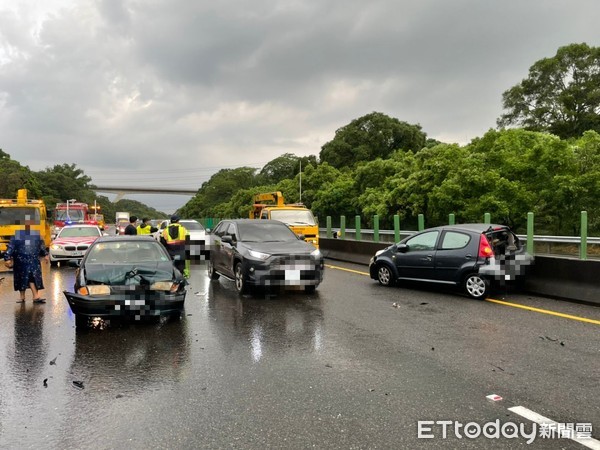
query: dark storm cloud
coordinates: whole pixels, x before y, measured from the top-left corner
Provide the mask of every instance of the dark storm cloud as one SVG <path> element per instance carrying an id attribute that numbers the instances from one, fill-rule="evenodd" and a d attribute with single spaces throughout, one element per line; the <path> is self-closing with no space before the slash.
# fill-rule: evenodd
<path id="1" fill-rule="evenodd" d="M 430 137 L 464 143 L 492 128 L 501 112 L 501 93 L 527 76 L 527 69 L 538 59 L 554 55 L 558 47 L 577 41 L 600 46 L 600 33 L 595 22 L 600 6 L 595 0 L 543 0 L 494 2 L 477 0 L 363 1 L 358 0 L 255 2 L 232 0 L 211 3 L 185 0 L 123 1 L 119 0 L 76 1 L 60 0 L 68 8 L 55 10 L 42 21 L 32 21 L 33 11 L 0 9 L 0 147 L 22 163 L 37 169 L 65 162 L 100 171 L 114 168 L 136 170 L 177 170 L 184 160 L 187 168 L 240 165 L 272 159 L 284 153 L 317 154 L 336 129 L 365 114 L 376 110 L 408 122 L 421 124 Z"/>

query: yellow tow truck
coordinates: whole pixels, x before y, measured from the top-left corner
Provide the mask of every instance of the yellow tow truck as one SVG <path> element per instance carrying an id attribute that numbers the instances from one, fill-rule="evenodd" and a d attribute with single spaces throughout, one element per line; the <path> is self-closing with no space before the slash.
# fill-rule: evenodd
<path id="1" fill-rule="evenodd" d="M 0 199 L 0 254 L 3 254 L 7 249 L 8 243 L 18 230 L 25 230 L 25 219 L 33 221 L 31 229 L 39 232 L 47 247 L 49 247 L 51 240 L 51 233 L 48 221 L 46 206 L 43 200 L 27 199 L 28 193 L 27 189 L 19 189 L 17 193 L 17 199 Z"/>
<path id="2" fill-rule="evenodd" d="M 257 194 L 253 198 L 253 203 L 252 208 L 249 214 L 250 219 L 269 219 L 278 220 L 285 223 L 288 227 L 298 235 L 303 235 L 306 242 L 313 244 L 317 248 L 319 248 L 319 232 L 318 225 L 311 211 L 302 203 L 286 204 L 281 191 Z"/>

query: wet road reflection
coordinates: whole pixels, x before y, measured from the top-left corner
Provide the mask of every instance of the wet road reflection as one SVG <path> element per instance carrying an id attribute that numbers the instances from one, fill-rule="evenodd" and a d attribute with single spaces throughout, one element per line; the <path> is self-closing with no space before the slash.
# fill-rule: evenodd
<path id="1" fill-rule="evenodd" d="M 47 304 L 35 305 L 29 300 L 24 304 L 13 303 L 12 273 L 1 274 L 6 278 L 0 286 L 0 336 L 3 343 L 0 352 L 0 441 L 19 448 L 50 447 L 95 447 L 110 427 L 116 426 L 125 433 L 127 417 L 135 410 L 139 420 L 151 423 L 161 419 L 152 413 L 158 404 L 170 411 L 171 393 L 181 396 L 196 395 L 210 389 L 228 389 L 222 374 L 238 377 L 254 365 L 263 365 L 278 359 L 295 359 L 301 354 L 311 354 L 322 351 L 323 315 L 319 293 L 289 292 L 240 297 L 228 280 L 210 283 L 203 267 L 193 269 L 182 319 L 162 318 L 141 323 L 96 320 L 86 329 L 76 329 L 74 317 L 62 292 L 73 288 L 75 269 L 70 267 L 51 268 L 46 266 L 43 271 Z"/>
<path id="2" fill-rule="evenodd" d="M 321 349 L 322 339 L 323 312 L 321 306 L 321 300 L 318 292 L 308 295 L 303 292 L 282 292 L 271 295 L 246 296 L 242 298 L 234 291 L 226 288 L 229 286 L 212 282 L 208 301 L 208 314 L 213 320 L 219 334 L 218 342 L 225 353 L 230 353 L 232 349 L 241 343 L 247 347 L 248 355 L 254 362 L 258 362 L 272 355 L 281 355 L 291 351 L 316 352 Z"/>
<path id="3" fill-rule="evenodd" d="M 552 417 L 595 422 L 597 414 L 591 393 L 596 386 L 596 330 L 496 308 L 489 303 L 468 301 L 460 297 L 415 290 L 386 290 L 343 272 L 332 272 L 316 293 L 289 292 L 239 297 L 231 280 L 210 281 L 203 267 L 193 267 L 182 319 L 139 322 L 97 322 L 83 331 L 75 328 L 75 320 L 62 291 L 73 288 L 74 268 L 44 268 L 46 305 L 16 304 L 10 273 L 0 287 L 0 448 L 91 448 L 417 448 L 415 421 L 439 416 L 465 421 L 478 417 L 494 420 L 507 414 L 497 405 L 484 401 L 492 385 L 515 401 L 537 399 Z M 563 373 L 553 369 L 576 361 L 580 370 L 568 372 L 576 381 L 565 386 Z M 561 336 L 569 347 L 551 346 L 541 336 Z M 565 392 L 558 403 L 547 399 L 560 390 Z M 512 371 L 492 371 L 500 363 Z M 401 298 L 402 308 L 390 307 Z"/>

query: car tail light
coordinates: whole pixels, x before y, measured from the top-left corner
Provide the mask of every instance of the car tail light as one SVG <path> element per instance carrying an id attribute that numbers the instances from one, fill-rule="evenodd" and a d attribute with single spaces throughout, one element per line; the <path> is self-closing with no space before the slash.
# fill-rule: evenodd
<path id="1" fill-rule="evenodd" d="M 479 249 L 478 256 L 483 258 L 487 258 L 495 256 L 494 255 L 494 254 L 490 244 L 486 236 L 482 234 L 480 237 Z"/>

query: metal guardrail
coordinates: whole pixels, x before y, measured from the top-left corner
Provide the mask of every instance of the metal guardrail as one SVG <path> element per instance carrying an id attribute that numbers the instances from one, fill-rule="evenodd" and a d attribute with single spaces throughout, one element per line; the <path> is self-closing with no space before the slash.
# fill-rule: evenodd
<path id="1" fill-rule="evenodd" d="M 533 235 L 533 239 L 535 246 L 535 253 L 540 254 L 575 257 L 578 256 L 578 250 L 581 244 L 581 236 L 576 236 Z M 394 230 L 379 230 L 380 243 L 394 243 L 394 238 L 395 234 Z M 374 233 L 374 229 L 360 229 L 361 240 L 366 241 L 373 241 Z M 345 240 L 355 240 L 356 230 L 351 228 L 345 228 Z M 600 246 L 600 237 L 587 237 L 586 241 L 588 246 Z M 416 233 L 418 231 L 410 230 L 401 230 L 400 235 L 401 239 Z M 327 237 L 327 228 L 319 228 L 320 236 Z M 524 242 L 527 240 L 527 235 L 516 235 Z M 588 256 L 593 259 L 600 258 L 600 255 L 589 254 Z M 331 228 L 331 232 L 340 232 L 340 227 L 335 228 Z M 576 249 L 569 249 L 568 246 L 576 246 Z"/>
<path id="2" fill-rule="evenodd" d="M 563 236 L 541 235 L 534 235 L 534 242 L 541 242 L 562 243 L 581 244 L 581 236 Z M 600 244 L 600 237 L 587 237 L 587 244 Z M 404 237 L 417 233 L 417 231 L 409 230 L 403 230 L 399 233 Z M 394 236 L 394 230 L 379 230 L 379 235 L 385 235 Z M 361 229 L 361 234 L 371 235 L 375 234 L 373 229 Z M 347 228 L 345 230 L 346 234 L 355 235 L 356 231 L 355 229 Z M 327 230 L 326 228 L 319 228 L 319 232 L 325 237 Z M 526 240 L 527 236 L 525 235 L 516 235 L 522 240 Z M 336 228 L 332 228 L 332 231 L 340 232 L 340 227 Z M 364 239 L 370 241 L 373 239 Z"/>

